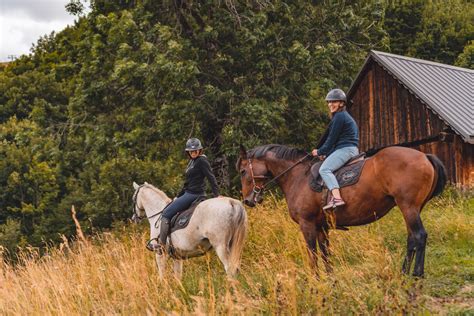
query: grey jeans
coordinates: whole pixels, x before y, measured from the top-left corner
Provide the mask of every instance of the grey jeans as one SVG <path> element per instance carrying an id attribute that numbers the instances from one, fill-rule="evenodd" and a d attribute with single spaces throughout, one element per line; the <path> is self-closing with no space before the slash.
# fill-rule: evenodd
<path id="1" fill-rule="evenodd" d="M 324 182 L 330 191 L 339 187 L 339 185 L 336 178 L 333 173 L 335 171 L 341 167 L 349 160 L 353 157 L 359 154 L 358 148 L 354 146 L 350 147 L 345 147 L 337 150 L 330 154 L 324 161 L 320 168 L 319 172 Z"/>

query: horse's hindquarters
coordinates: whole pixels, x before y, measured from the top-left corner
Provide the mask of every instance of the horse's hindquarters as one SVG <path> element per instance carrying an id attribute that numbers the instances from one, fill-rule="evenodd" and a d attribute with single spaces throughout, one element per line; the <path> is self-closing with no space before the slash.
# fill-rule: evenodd
<path id="1" fill-rule="evenodd" d="M 231 234 L 234 229 L 232 219 L 235 215 L 231 200 L 241 204 L 241 202 L 229 198 L 221 197 L 219 198 L 209 199 L 202 202 L 197 206 L 186 228 L 174 232 L 171 236 L 171 240 L 174 247 L 180 251 L 187 254 L 195 254 L 199 255 L 200 251 L 207 250 L 220 244 L 225 244 L 229 239 Z"/>
<path id="2" fill-rule="evenodd" d="M 392 208 L 397 204 L 401 209 L 409 207 L 420 211 L 424 204 L 428 199 L 432 191 L 434 179 L 434 169 L 425 154 L 413 149 L 398 147 L 389 147 L 379 152 L 367 161 L 358 183 L 352 186 L 340 189 L 347 206 L 337 211 L 337 225 L 361 225 L 369 223 L 381 218 Z"/>

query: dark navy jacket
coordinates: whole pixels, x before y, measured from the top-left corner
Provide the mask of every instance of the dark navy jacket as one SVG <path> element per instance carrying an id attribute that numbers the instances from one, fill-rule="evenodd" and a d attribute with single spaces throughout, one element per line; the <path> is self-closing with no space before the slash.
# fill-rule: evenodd
<path id="1" fill-rule="evenodd" d="M 341 148 L 354 146 L 358 147 L 359 141 L 359 137 L 357 124 L 350 114 L 346 111 L 343 111 L 334 113 L 333 117 L 328 127 L 328 135 L 322 146 L 318 150 L 318 155 L 327 156 L 331 154 L 334 151 Z"/>
<path id="2" fill-rule="evenodd" d="M 181 191 L 178 195 L 178 197 L 182 195 L 186 192 L 194 194 L 205 195 L 205 183 L 204 178 L 206 177 L 209 181 L 215 198 L 219 195 L 217 183 L 216 179 L 211 169 L 210 164 L 206 156 L 202 155 L 190 160 L 186 169 L 186 179 L 183 187 Z"/>

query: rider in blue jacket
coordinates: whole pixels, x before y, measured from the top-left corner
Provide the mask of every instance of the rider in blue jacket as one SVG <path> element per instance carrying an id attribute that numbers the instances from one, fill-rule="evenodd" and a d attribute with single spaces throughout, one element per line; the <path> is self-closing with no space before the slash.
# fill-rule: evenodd
<path id="1" fill-rule="evenodd" d="M 312 156 L 318 156 L 324 161 L 320 168 L 320 174 L 324 182 L 332 194 L 330 201 L 323 209 L 329 209 L 338 206 L 344 205 L 345 203 L 341 196 L 337 180 L 333 173 L 335 171 L 341 167 L 354 156 L 358 155 L 359 134 L 357 124 L 350 114 L 346 110 L 346 103 L 347 101 L 345 93 L 340 89 L 333 89 L 326 95 L 326 100 L 332 116 L 327 132 L 327 137 L 323 144 L 317 149 L 313 149 Z"/>

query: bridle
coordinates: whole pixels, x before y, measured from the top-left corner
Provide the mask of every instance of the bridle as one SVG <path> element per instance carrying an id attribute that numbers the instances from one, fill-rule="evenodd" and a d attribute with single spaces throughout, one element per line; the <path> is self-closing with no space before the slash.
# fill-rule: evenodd
<path id="1" fill-rule="evenodd" d="M 272 178 L 269 176 L 263 175 L 259 176 L 255 176 L 253 170 L 252 162 L 250 158 L 249 157 L 248 162 L 249 168 L 252 180 L 253 187 L 252 192 L 258 195 L 259 194 L 265 189 L 265 187 L 269 182 L 262 184 L 264 185 L 259 186 L 257 185 L 255 180 L 258 179 L 262 179 L 264 180 Z"/>
<path id="2" fill-rule="evenodd" d="M 270 186 L 275 184 L 278 179 L 284 175 L 289 171 L 302 162 L 311 156 L 307 154 L 295 163 L 286 169 L 276 176 L 272 178 L 271 176 L 263 175 L 255 176 L 253 171 L 252 160 L 248 157 L 248 164 L 252 181 L 253 186 L 252 191 L 255 194 L 253 199 L 256 204 L 259 195 L 263 194 L 264 190 L 269 188 Z M 260 186 L 257 185 L 256 180 L 265 180 L 267 179 L 271 179 L 267 182 L 265 182 Z"/>
<path id="3" fill-rule="evenodd" d="M 159 215 L 163 213 L 164 209 L 150 216 L 142 216 L 138 215 L 137 210 L 144 211 L 143 209 L 138 208 L 137 201 L 138 196 L 140 189 L 146 185 L 147 184 L 141 184 L 134 193 L 133 198 L 133 208 L 132 210 L 133 214 L 131 220 L 135 222 L 139 222 L 145 218 L 150 219 Z"/>

